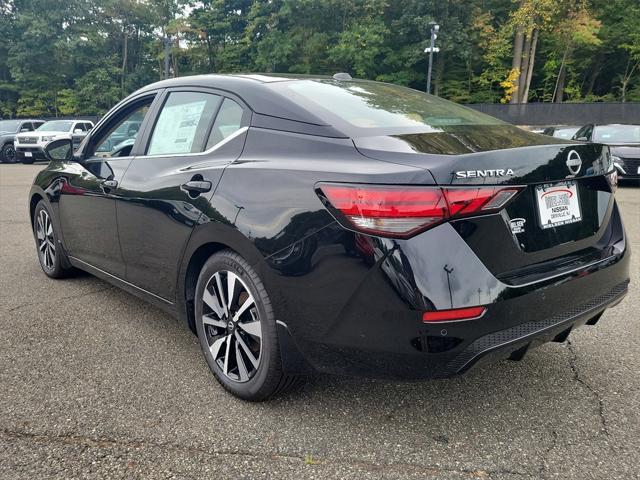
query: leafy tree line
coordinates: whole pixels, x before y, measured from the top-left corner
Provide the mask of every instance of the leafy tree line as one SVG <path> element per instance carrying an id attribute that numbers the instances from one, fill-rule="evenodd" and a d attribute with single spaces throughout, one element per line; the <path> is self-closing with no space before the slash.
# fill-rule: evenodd
<path id="1" fill-rule="evenodd" d="M 435 21 L 441 25 L 436 44 L 441 50 L 434 58 L 433 93 L 463 103 L 501 102 L 640 101 L 640 0 L 198 0 L 0 0 L 0 116 L 99 115 L 136 88 L 163 78 L 167 50 L 171 76 L 228 72 L 279 72 L 325 74 L 345 71 L 357 76 L 425 89 L 430 22 Z M 169 37 L 168 50 L 162 40 Z"/>

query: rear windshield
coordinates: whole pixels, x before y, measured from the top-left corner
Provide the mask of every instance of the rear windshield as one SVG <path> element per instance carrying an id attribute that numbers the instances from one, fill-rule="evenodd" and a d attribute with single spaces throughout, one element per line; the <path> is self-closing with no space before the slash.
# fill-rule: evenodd
<path id="1" fill-rule="evenodd" d="M 605 143 L 640 143 L 640 125 L 608 125 L 606 126 L 598 126 L 595 128 L 594 141 Z"/>
<path id="2" fill-rule="evenodd" d="M 407 88 L 389 84 L 373 82 L 356 82 L 325 80 L 298 80 L 300 81 L 273 83 L 273 88 L 287 96 L 293 98 L 330 125 L 335 125 L 345 121 L 349 126 L 361 129 L 401 129 L 429 131 L 441 131 L 441 127 L 461 125 L 483 125 L 504 124 L 500 120 L 431 95 Z"/>

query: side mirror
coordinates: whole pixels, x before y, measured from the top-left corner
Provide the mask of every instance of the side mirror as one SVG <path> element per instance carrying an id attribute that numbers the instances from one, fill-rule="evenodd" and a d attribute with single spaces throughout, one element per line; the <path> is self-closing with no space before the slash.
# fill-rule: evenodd
<path id="1" fill-rule="evenodd" d="M 83 133 L 85 132 L 81 129 L 78 128 L 74 130 L 75 135 L 76 134 Z"/>
<path id="2" fill-rule="evenodd" d="M 579 136 L 581 137 L 577 137 L 576 140 L 581 141 L 588 141 L 588 138 L 584 136 Z"/>
<path id="3" fill-rule="evenodd" d="M 46 145 L 44 149 L 45 155 L 49 161 L 70 161 L 73 156 L 73 145 L 71 139 L 58 139 L 60 140 L 55 140 Z"/>

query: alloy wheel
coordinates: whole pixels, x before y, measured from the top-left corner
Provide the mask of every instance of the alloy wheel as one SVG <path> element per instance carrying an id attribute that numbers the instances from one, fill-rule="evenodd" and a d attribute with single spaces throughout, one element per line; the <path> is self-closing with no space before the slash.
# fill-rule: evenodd
<path id="1" fill-rule="evenodd" d="M 11 145 L 7 145 L 4 150 L 4 156 L 7 163 L 14 163 L 16 160 L 16 155 L 15 148 Z"/>
<path id="2" fill-rule="evenodd" d="M 251 379 L 256 373 L 260 364 L 262 348 L 262 329 L 258 310 L 254 298 L 246 284 L 239 276 L 229 270 L 219 270 L 208 281 L 203 294 L 202 303 L 202 321 L 209 348 L 214 361 L 224 375 L 231 380 L 242 383 Z"/>
<path id="3" fill-rule="evenodd" d="M 42 264 L 49 270 L 53 270 L 55 267 L 56 252 L 55 243 L 53 232 L 53 228 L 50 217 L 46 210 L 41 209 L 38 214 L 36 224 L 36 236 L 38 244 L 38 251 Z"/>

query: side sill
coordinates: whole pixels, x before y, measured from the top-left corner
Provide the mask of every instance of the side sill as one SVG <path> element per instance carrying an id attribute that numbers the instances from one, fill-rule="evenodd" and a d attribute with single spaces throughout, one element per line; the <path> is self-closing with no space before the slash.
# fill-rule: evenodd
<path id="1" fill-rule="evenodd" d="M 122 289 L 154 305 L 175 316 L 175 307 L 174 303 L 168 300 L 107 272 L 75 257 L 69 256 L 68 258 L 71 264 L 75 267 L 85 271 Z"/>

